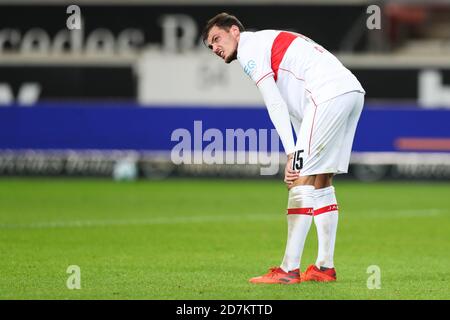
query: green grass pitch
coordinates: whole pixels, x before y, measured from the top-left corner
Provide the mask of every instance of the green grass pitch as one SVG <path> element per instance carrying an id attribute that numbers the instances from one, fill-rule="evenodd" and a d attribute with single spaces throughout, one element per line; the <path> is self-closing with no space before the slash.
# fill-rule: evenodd
<path id="1" fill-rule="evenodd" d="M 285 207 L 287 202 L 287 192 L 281 181 L 215 180 L 187 180 L 141 181 L 130 183 L 117 183 L 109 180 L 71 179 L 23 179 L 1 178 L 0 183 L 0 299 L 282 299 L 450 299 L 450 183 L 365 183 L 337 180 L 335 184 L 340 208 L 340 215 L 335 257 L 338 279 L 336 283 L 304 283 L 297 285 L 252 285 L 247 282 L 249 278 L 266 272 L 268 267 L 279 265 L 283 256 L 286 237 Z M 301 269 L 315 261 L 317 249 L 316 229 L 313 223 L 307 239 Z M 367 289 L 367 267 L 377 264 L 381 271 L 381 289 Z M 81 289 L 68 290 L 66 283 L 70 274 L 66 272 L 69 265 L 78 265 L 81 271 Z"/>

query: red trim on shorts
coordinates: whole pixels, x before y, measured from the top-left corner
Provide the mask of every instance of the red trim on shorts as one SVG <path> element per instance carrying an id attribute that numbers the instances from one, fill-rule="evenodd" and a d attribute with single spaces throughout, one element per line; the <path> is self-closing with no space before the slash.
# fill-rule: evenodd
<path id="1" fill-rule="evenodd" d="M 314 215 L 314 209 L 312 208 L 289 208 L 288 207 L 287 212 L 288 215 L 293 214 Z"/>
<path id="2" fill-rule="evenodd" d="M 274 73 L 274 78 L 276 82 L 277 80 L 279 67 L 282 60 L 286 52 L 290 45 L 298 36 L 295 35 L 289 32 L 280 32 L 275 39 L 272 45 L 271 54 L 271 66 Z"/>
<path id="3" fill-rule="evenodd" d="M 316 104 L 314 98 L 313 100 L 313 95 L 311 91 L 305 88 L 306 91 L 310 94 L 311 100 L 312 100 L 314 104 Z"/>
<path id="4" fill-rule="evenodd" d="M 337 204 L 334 204 L 327 206 L 314 210 L 314 216 L 315 216 L 328 212 L 334 211 L 338 211 L 338 206 Z"/>
<path id="5" fill-rule="evenodd" d="M 309 144 L 308 149 L 308 155 L 310 155 L 311 148 L 311 144 L 313 131 L 315 119 L 317 109 L 317 105 L 311 95 L 311 99 L 315 107 L 313 118 L 310 134 Z"/>

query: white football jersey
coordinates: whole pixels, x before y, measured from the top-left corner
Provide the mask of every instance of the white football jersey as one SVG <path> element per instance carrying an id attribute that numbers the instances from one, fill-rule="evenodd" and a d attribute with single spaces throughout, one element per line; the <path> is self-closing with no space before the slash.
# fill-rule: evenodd
<path id="1" fill-rule="evenodd" d="M 287 104 L 290 114 L 299 119 L 303 119 L 305 107 L 312 101 L 315 105 L 320 104 L 345 93 L 353 91 L 365 92 L 357 78 L 331 53 L 307 37 L 297 33 L 274 30 L 261 30 L 263 31 L 241 33 L 237 51 L 237 58 L 247 75 L 257 84 L 267 77 L 273 75 L 281 95 Z"/>

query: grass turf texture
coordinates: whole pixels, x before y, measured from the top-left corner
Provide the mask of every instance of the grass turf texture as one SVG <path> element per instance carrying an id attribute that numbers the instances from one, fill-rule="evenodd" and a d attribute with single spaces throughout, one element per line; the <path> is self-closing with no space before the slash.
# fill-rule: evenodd
<path id="1" fill-rule="evenodd" d="M 254 285 L 247 282 L 249 278 L 266 272 L 268 267 L 280 264 L 283 255 L 286 238 L 285 208 L 287 193 L 282 183 L 277 181 L 192 180 L 141 181 L 134 183 L 117 183 L 105 180 L 4 179 L 0 180 L 0 299 L 7 299 L 450 299 L 449 279 L 450 269 L 450 183 L 381 183 L 365 184 L 357 182 L 336 181 L 340 215 L 335 261 L 338 274 L 338 283 L 303 283 L 299 285 Z M 312 224 L 303 255 L 302 270 L 315 261 L 317 250 L 316 229 Z M 70 264 L 81 267 L 81 290 L 70 290 L 65 286 L 69 275 L 65 271 Z M 369 290 L 366 285 L 369 275 L 366 271 L 369 265 L 378 265 L 381 270 L 381 289 Z"/>

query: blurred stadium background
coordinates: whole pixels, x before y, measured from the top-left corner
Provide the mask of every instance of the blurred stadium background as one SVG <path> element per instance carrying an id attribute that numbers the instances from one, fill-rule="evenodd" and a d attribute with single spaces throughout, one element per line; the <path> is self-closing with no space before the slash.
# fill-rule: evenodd
<path id="1" fill-rule="evenodd" d="M 258 177 L 260 172 L 251 166 L 207 165 L 174 165 L 170 160 L 170 150 L 178 143 L 171 140 L 171 133 L 177 128 L 185 128 L 193 134 L 193 120 L 202 120 L 204 130 L 211 128 L 264 128 L 271 127 L 256 88 L 242 73 L 236 62 L 230 69 L 212 56 L 200 42 L 200 32 L 205 22 L 217 12 L 228 11 L 240 17 L 248 29 L 276 28 L 294 30 L 310 37 L 336 54 L 359 78 L 367 92 L 365 109 L 355 142 L 351 173 L 359 179 L 371 181 L 386 178 L 450 179 L 450 4 L 446 1 L 366 1 L 362 0 L 276 1 L 251 0 L 233 1 L 161 1 L 153 0 L 113 1 L 101 0 L 76 2 L 81 8 L 82 30 L 68 30 L 66 26 L 68 1 L 51 1 L 1 0 L 0 5 L 0 175 L 111 176 L 115 165 L 125 159 L 137 164 L 139 176 L 149 178 L 172 176 L 216 175 Z M 381 29 L 369 30 L 365 24 L 373 12 L 367 13 L 368 5 L 378 4 L 381 9 Z"/>
<path id="2" fill-rule="evenodd" d="M 2 259 L 1 298 L 211 298 L 383 298 L 448 298 L 448 202 L 450 171 L 450 1 L 294 0 L 79 0 L 0 0 L 0 219 Z M 349 176 L 339 177 L 340 202 L 346 209 L 337 245 L 344 282 L 328 290 L 312 286 L 300 293 L 291 288 L 279 292 L 245 287 L 247 278 L 264 271 L 268 258 L 277 259 L 284 244 L 285 221 L 282 212 L 286 194 L 281 179 L 283 170 L 272 176 L 260 175 L 261 164 L 176 164 L 171 159 L 171 151 L 178 142 L 172 140 L 173 131 L 182 128 L 191 135 L 194 151 L 199 152 L 209 143 L 201 134 L 213 128 L 225 135 L 227 129 L 266 129 L 272 127 L 256 88 L 235 62 L 229 67 L 210 53 L 199 40 L 202 27 L 209 18 L 224 10 L 237 15 L 249 30 L 272 28 L 293 30 L 305 34 L 331 51 L 358 77 L 368 94 L 355 139 Z M 389 291 L 370 295 L 365 287 L 365 268 L 372 263 L 381 264 Z M 65 265 L 80 264 L 86 278 L 83 294 L 67 295 Z M 66 28 L 68 6 L 75 4 L 81 8 L 82 27 L 79 31 Z M 381 29 L 369 29 L 366 22 L 375 11 L 366 12 L 370 5 L 380 6 Z M 236 150 L 249 156 L 255 152 L 248 141 Z M 119 184 L 107 180 L 137 178 L 139 183 Z M 308 260 L 314 258 L 315 250 L 311 245 L 304 250 Z M 285 160 L 280 143 L 276 151 L 283 169 Z M 195 126 L 194 121 L 202 121 L 200 135 Z M 54 285 L 54 273 L 59 273 L 59 285 Z M 206 270 L 219 270 L 212 276 Z M 377 182 L 363 185 L 356 181 Z M 427 278 L 430 268 L 436 272 Z"/>

